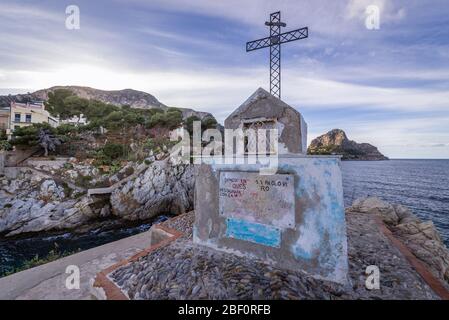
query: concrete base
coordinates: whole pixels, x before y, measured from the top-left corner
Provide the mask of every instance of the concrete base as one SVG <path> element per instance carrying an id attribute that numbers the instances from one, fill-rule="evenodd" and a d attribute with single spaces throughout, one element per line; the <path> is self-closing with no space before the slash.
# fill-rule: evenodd
<path id="1" fill-rule="evenodd" d="M 261 164 L 203 164 L 198 166 L 196 179 L 195 202 L 194 242 L 220 250 L 246 256 L 253 256 L 280 267 L 293 270 L 301 270 L 315 277 L 340 283 L 346 283 L 348 268 L 346 226 L 343 199 L 342 182 L 339 157 L 324 157 L 293 155 L 279 157 L 277 176 L 263 175 L 255 179 L 254 174 L 258 174 L 261 168 Z M 254 201 L 266 201 L 263 188 L 257 189 L 257 185 L 269 183 L 274 187 L 278 184 L 282 186 L 282 176 L 293 183 L 293 189 L 278 190 L 278 196 L 272 196 L 274 202 L 283 197 L 279 192 L 292 192 L 293 210 L 289 200 L 278 201 L 280 204 L 276 210 L 277 202 L 271 210 L 273 217 L 261 216 L 256 204 L 252 205 L 248 197 L 254 196 Z M 235 191 L 224 185 L 220 176 L 226 172 L 235 174 L 225 176 L 238 177 L 240 171 L 243 181 L 243 187 L 237 182 Z M 236 213 L 223 210 L 224 205 L 220 201 L 234 201 L 231 207 L 235 209 Z M 287 211 L 286 215 L 291 213 L 292 217 L 279 216 L 279 211 Z M 285 222 L 293 219 L 293 225 Z M 246 203 L 239 207 L 238 203 Z"/>

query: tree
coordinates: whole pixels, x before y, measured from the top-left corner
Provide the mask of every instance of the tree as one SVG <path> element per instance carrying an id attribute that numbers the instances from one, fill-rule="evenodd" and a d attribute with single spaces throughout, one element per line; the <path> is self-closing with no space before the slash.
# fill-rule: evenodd
<path id="1" fill-rule="evenodd" d="M 85 114 L 87 109 L 89 105 L 89 100 L 88 100 L 74 95 L 66 97 L 63 101 L 64 109 L 59 116 L 63 119 L 70 118 L 76 115 Z"/>
<path id="2" fill-rule="evenodd" d="M 66 114 L 66 110 L 64 102 L 65 99 L 71 96 L 74 96 L 73 92 L 67 89 L 57 89 L 52 92 L 48 92 L 48 99 L 46 103 L 45 101 L 45 105 L 48 112 L 49 111 L 51 115 L 55 116 L 59 116 L 64 119 L 64 118 L 68 116 Z"/>
<path id="3" fill-rule="evenodd" d="M 211 116 L 207 116 L 209 117 L 205 117 L 202 121 L 202 130 L 213 129 L 215 129 L 217 126 L 217 122 L 215 118 Z"/>
<path id="4" fill-rule="evenodd" d="M 19 127 L 13 131 L 13 137 L 11 141 L 13 145 L 29 146 L 33 146 L 37 145 L 39 141 L 38 142 L 39 131 L 42 129 L 51 130 L 55 130 L 47 123 L 41 123 L 39 124 L 33 124 L 29 126 L 23 127 Z"/>
<path id="5" fill-rule="evenodd" d="M 193 133 L 193 122 L 196 121 L 201 121 L 199 117 L 193 115 L 193 116 L 188 117 L 185 122 L 185 128 L 189 133 L 191 136 Z"/>
<path id="6" fill-rule="evenodd" d="M 125 155 L 127 151 L 127 147 L 126 146 L 121 144 L 108 142 L 103 146 L 102 151 L 107 158 L 113 160 L 117 159 L 124 156 Z"/>
<path id="7" fill-rule="evenodd" d="M 152 115 L 147 124 L 148 128 L 152 128 L 156 126 L 165 126 L 166 122 L 166 118 L 164 113 L 157 113 L 153 115 Z"/>
<path id="8" fill-rule="evenodd" d="M 176 110 L 170 110 L 165 113 L 165 123 L 167 127 L 171 130 L 175 129 L 181 125 L 182 121 L 182 112 L 178 109 L 174 109 Z"/>
<path id="9" fill-rule="evenodd" d="M 40 129 L 38 138 L 39 144 L 40 146 L 44 148 L 45 152 L 44 156 L 47 157 L 48 155 L 48 151 L 54 151 L 56 150 L 56 146 L 60 145 L 61 143 L 60 139 L 56 137 L 52 134 L 50 130 L 46 129 Z"/>

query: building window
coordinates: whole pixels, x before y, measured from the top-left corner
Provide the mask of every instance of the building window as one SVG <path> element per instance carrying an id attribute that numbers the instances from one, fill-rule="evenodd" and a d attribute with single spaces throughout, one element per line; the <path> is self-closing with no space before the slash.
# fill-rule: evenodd
<path id="1" fill-rule="evenodd" d="M 31 123 L 31 114 L 26 114 L 26 121 L 27 123 Z"/>
<path id="2" fill-rule="evenodd" d="M 14 123 L 15 122 L 20 122 L 21 120 L 21 114 L 19 113 L 15 113 Z"/>

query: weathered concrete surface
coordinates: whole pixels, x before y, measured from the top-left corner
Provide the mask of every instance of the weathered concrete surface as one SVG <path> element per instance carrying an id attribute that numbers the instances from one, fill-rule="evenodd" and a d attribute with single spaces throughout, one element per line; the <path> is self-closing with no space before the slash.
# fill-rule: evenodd
<path id="1" fill-rule="evenodd" d="M 277 223 L 263 224 L 246 219 L 234 221 L 220 213 L 220 175 L 224 172 L 237 172 L 241 171 L 257 173 L 261 166 L 257 164 L 238 164 L 234 165 L 212 164 L 204 164 L 198 167 L 196 175 L 194 242 L 217 249 L 242 255 L 250 255 L 277 266 L 293 270 L 301 270 L 318 278 L 342 283 L 346 282 L 348 269 L 346 231 L 340 164 L 339 157 L 312 157 L 291 155 L 279 158 L 279 167 L 277 173 L 293 176 L 294 190 L 294 226 L 281 228 Z M 270 179 L 270 175 L 260 176 L 260 180 Z M 259 195 L 254 193 L 255 202 Z M 276 219 L 274 212 L 272 221 Z M 258 234 L 258 238 L 254 237 L 254 233 Z"/>
<path id="2" fill-rule="evenodd" d="M 302 116 L 299 112 L 281 100 L 275 97 L 260 87 L 256 92 L 252 95 L 225 120 L 225 129 L 231 129 L 244 128 L 252 123 L 266 123 L 270 122 L 278 131 L 279 137 L 278 141 L 279 145 L 279 154 L 289 153 L 306 154 L 307 150 L 307 125 Z"/>
<path id="3" fill-rule="evenodd" d="M 8 299 L 91 299 L 90 290 L 91 286 L 90 282 L 98 272 L 124 259 L 128 258 L 147 247 L 151 246 L 151 237 L 149 231 L 88 250 L 30 269 L 6 277 L 0 278 L 0 300 Z M 70 265 L 77 265 L 80 269 L 80 290 L 67 290 L 65 284 L 66 278 L 70 275 L 65 273 L 66 267 Z"/>

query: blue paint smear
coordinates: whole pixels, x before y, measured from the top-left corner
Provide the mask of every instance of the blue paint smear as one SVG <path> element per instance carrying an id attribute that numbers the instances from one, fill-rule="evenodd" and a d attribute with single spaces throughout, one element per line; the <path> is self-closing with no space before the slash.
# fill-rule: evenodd
<path id="1" fill-rule="evenodd" d="M 267 246 L 274 247 L 280 247 L 281 236 L 280 235 L 280 229 L 262 224 L 255 223 L 243 220 L 229 218 L 226 222 L 227 225 L 226 236 L 229 237 L 242 240 L 260 244 Z"/>

